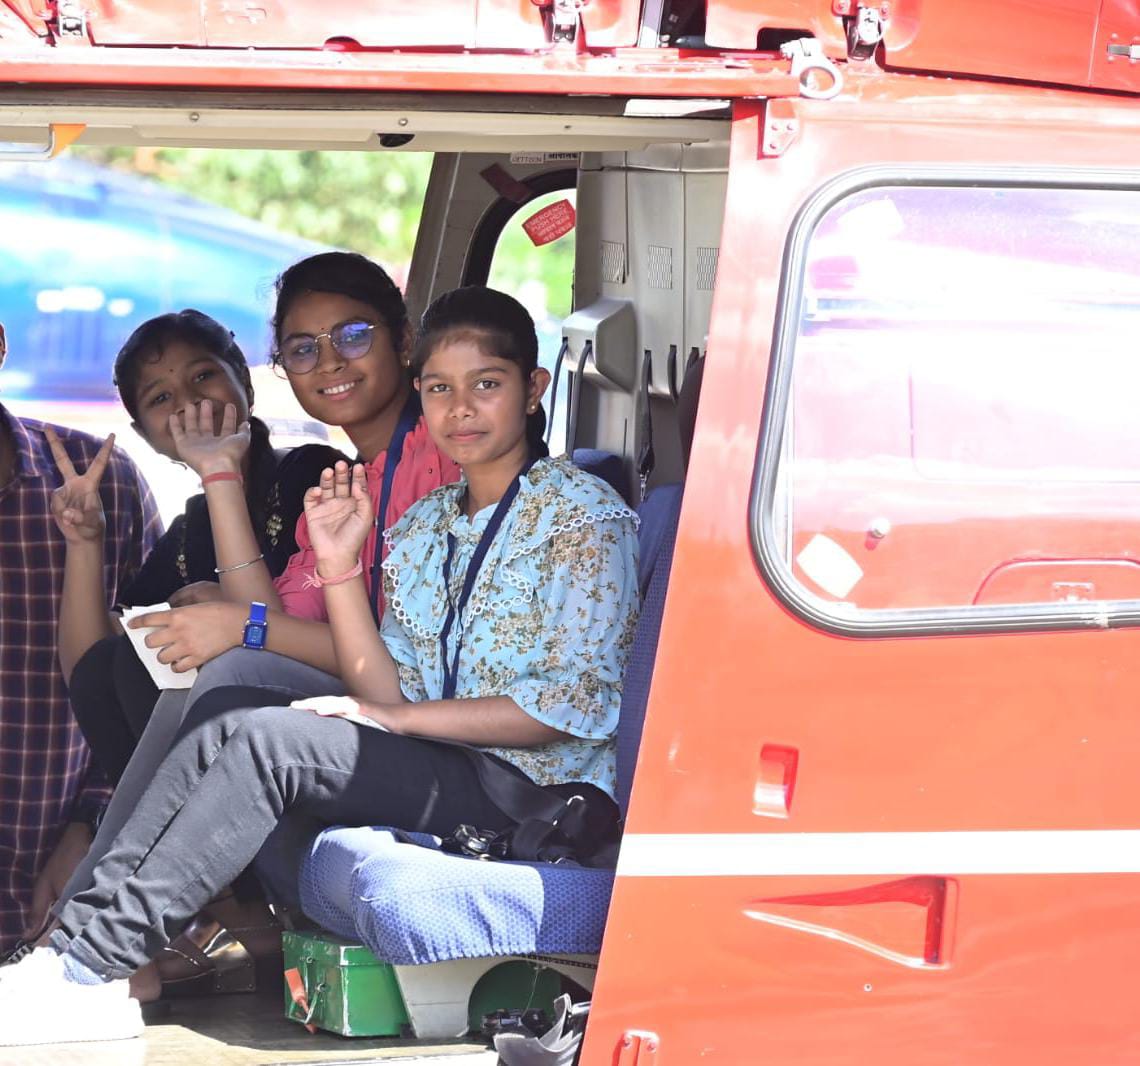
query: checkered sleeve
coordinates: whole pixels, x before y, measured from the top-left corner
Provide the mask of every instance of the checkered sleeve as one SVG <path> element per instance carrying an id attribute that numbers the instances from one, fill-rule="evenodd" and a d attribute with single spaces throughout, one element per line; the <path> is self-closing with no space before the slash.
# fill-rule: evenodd
<path id="1" fill-rule="evenodd" d="M 119 592 L 138 574 L 144 560 L 162 534 L 162 524 L 151 489 L 140 471 L 125 453 L 116 448 L 104 476 L 101 491 L 107 526 L 105 541 L 105 583 L 109 603 L 119 602 Z M 89 765 L 77 794 L 71 820 L 95 825 L 110 799 L 111 787 L 102 773 L 93 765 Z"/>

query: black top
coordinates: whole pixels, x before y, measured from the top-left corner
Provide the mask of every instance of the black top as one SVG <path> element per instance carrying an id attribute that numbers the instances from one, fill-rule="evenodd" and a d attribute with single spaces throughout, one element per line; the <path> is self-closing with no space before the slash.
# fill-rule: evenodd
<path id="1" fill-rule="evenodd" d="M 123 606 L 142 606 L 166 601 L 172 593 L 188 584 L 200 581 L 217 581 L 215 551 L 205 495 L 199 494 L 189 498 L 184 512 L 176 518 L 148 556 L 134 580 L 120 592 L 119 603 Z M 260 507 L 251 507 L 255 519 L 255 534 L 271 576 L 276 577 L 284 570 L 288 560 L 297 550 L 295 535 L 297 521 L 302 512 L 304 492 L 318 483 L 321 471 L 346 456 L 329 446 L 314 444 L 294 448 L 275 460 L 275 468 L 265 480 L 270 487 Z"/>

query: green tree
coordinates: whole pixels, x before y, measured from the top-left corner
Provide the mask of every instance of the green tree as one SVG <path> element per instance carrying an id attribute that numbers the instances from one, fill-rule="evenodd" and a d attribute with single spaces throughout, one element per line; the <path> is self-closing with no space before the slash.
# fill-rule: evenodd
<path id="1" fill-rule="evenodd" d="M 327 152 L 238 149 L 114 148 L 76 146 L 71 152 L 89 161 L 151 178 L 194 197 L 224 207 L 283 232 L 366 254 L 402 274 L 411 257 L 432 158 L 428 153 Z"/>

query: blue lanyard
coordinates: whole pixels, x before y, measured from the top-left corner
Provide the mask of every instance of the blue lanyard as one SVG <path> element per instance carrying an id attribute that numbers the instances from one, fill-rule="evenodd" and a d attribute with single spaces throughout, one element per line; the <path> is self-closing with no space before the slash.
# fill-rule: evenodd
<path id="1" fill-rule="evenodd" d="M 463 615 L 487 553 L 521 487 L 521 479 L 534 464 L 533 458 L 525 464 L 501 498 L 480 538 L 466 571 L 458 605 L 453 602 L 451 594 L 451 567 L 457 545 L 454 535 L 449 532 L 447 536 L 447 553 L 443 566 L 443 579 L 448 602 L 448 611 L 440 636 L 441 661 L 444 674 L 442 699 L 455 698 L 460 660 L 464 638 Z M 447 643 L 453 626 L 458 617 L 461 627 L 454 653 L 449 662 Z"/>
<path id="2" fill-rule="evenodd" d="M 379 621 L 378 602 L 382 575 L 381 566 L 383 546 L 383 534 L 390 502 L 395 472 L 401 460 L 405 438 L 415 427 L 422 413 L 419 395 L 413 388 L 406 400 L 387 450 L 382 480 L 379 508 L 376 514 L 376 534 L 371 579 L 370 599 L 372 614 L 378 625 Z"/>

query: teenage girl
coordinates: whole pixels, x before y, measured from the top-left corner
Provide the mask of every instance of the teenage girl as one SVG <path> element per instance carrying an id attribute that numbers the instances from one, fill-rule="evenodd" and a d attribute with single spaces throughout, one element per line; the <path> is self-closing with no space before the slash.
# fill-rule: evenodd
<path id="1" fill-rule="evenodd" d="M 89 850 L 67 864 L 59 883 L 44 893 L 57 914 L 67 900 L 90 884 L 91 873 L 137 805 L 198 693 L 220 683 L 269 683 L 290 697 L 312 691 L 339 691 L 338 666 L 303 514 L 296 528 L 297 551 L 274 581 L 263 563 L 242 497 L 242 477 L 251 438 L 238 427 L 240 412 L 217 421 L 217 413 L 229 400 L 213 395 L 167 421 L 177 455 L 201 476 L 215 529 L 226 532 L 227 545 L 218 553 L 224 599 L 215 598 L 135 618 L 133 625 L 155 627 L 146 640 L 177 671 L 206 665 L 196 689 L 164 692 L 122 776 Z M 422 417 L 409 370 L 410 340 L 406 308 L 399 289 L 381 267 L 358 254 L 335 252 L 311 256 L 287 269 L 276 282 L 274 365 L 285 375 L 303 408 L 315 419 L 342 427 L 356 447 L 374 497 L 386 500 L 384 525 L 392 525 L 418 497 L 459 477 L 458 466 L 435 446 Z M 383 615 L 384 602 L 378 579 L 384 541 L 371 529 L 360 554 L 375 615 Z M 241 645 L 253 600 L 268 604 L 268 631 L 263 650 L 222 654 Z M 70 496 L 97 506 L 97 469 L 69 479 Z M 207 960 L 194 956 L 207 989 L 218 987 Z M 158 993 L 154 980 L 139 985 L 139 995 L 149 998 Z M 230 928 L 253 921 L 247 916 L 224 921 Z M 302 490 L 291 497 L 299 507 Z M 305 487 L 316 483 L 314 472 Z"/>
<path id="2" fill-rule="evenodd" d="M 516 301 L 490 289 L 465 289 L 444 296 L 427 311 L 412 367 L 433 439 L 463 468 L 464 480 L 433 492 L 411 508 L 392 531 L 383 577 L 389 607 L 377 634 L 359 554 L 373 524 L 372 502 L 363 466 L 338 463 L 305 498 L 308 531 L 339 657 L 357 664 L 347 701 L 336 702 L 337 718 L 283 706 L 258 706 L 256 689 L 221 689 L 203 696 L 191 710 L 177 741 L 113 847 L 95 869 L 92 886 L 64 906 L 50 943 L 0 975 L 0 1045 L 125 1038 L 141 1033 L 140 1015 L 122 980 L 158 952 L 210 896 L 248 863 L 285 812 L 301 811 L 328 823 L 385 824 L 444 835 L 465 821 L 490 830 L 509 829 L 513 822 L 490 798 L 483 782 L 505 771 L 561 796 L 581 794 L 592 807 L 611 806 L 615 775 L 614 743 L 622 678 L 637 617 L 636 518 L 608 486 L 565 461 L 544 456 L 540 402 L 550 376 L 537 366 L 537 343 L 531 319 Z"/>
<path id="3" fill-rule="evenodd" d="M 206 314 L 190 309 L 153 318 L 135 329 L 115 360 L 115 384 L 135 430 L 157 453 L 182 462 L 179 440 L 188 425 L 198 437 L 200 427 L 213 437 L 215 419 L 220 432 L 244 444 L 234 466 L 234 512 L 213 525 L 207 495 L 194 495 L 146 559 L 137 577 L 119 594 L 122 606 L 204 602 L 241 591 L 226 586 L 244 576 L 225 565 L 248 551 L 267 580 L 282 573 L 297 547 L 294 535 L 305 491 L 339 452 L 314 444 L 280 454 L 271 447 L 267 425 L 252 415 L 253 392 L 248 365 L 231 332 Z M 60 662 L 68 681 L 73 710 L 96 760 L 113 785 L 119 781 L 159 695 L 126 639 L 108 615 L 101 566 L 103 533 L 101 510 L 76 497 L 91 481 L 97 486 L 113 437 L 84 476 L 79 478 L 54 434 L 51 445 L 65 484 L 52 501 L 57 522 L 68 543 L 59 643 Z"/>

